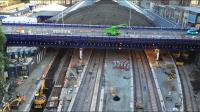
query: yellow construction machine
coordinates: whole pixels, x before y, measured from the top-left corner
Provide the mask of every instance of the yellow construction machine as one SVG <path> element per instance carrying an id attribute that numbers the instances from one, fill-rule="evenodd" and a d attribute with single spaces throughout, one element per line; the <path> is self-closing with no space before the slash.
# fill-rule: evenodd
<path id="1" fill-rule="evenodd" d="M 33 102 L 34 104 L 34 108 L 37 109 L 41 109 L 45 106 L 46 102 L 46 98 L 47 100 L 45 93 L 44 95 L 45 84 L 45 80 L 43 80 L 41 87 L 38 93 L 37 91 L 35 94 L 35 98 Z"/>
<path id="2" fill-rule="evenodd" d="M 176 65 L 179 66 L 183 66 L 184 64 L 184 63 L 181 59 L 177 59 L 176 61 Z"/>
<path id="3" fill-rule="evenodd" d="M 144 109 L 144 104 L 142 103 L 136 103 L 136 109 Z"/>
<path id="4" fill-rule="evenodd" d="M 24 101 L 25 101 L 26 97 L 24 96 L 18 96 L 9 102 L 5 103 L 2 109 L 0 109 L 0 112 L 10 112 L 12 108 L 13 109 L 17 109 L 18 108 L 20 103 Z"/>
<path id="5" fill-rule="evenodd" d="M 175 58 L 175 62 L 177 66 L 183 66 L 184 64 L 183 58 L 182 57 L 182 53 L 180 52 L 176 52 L 178 53 L 173 53 L 173 55 Z"/>

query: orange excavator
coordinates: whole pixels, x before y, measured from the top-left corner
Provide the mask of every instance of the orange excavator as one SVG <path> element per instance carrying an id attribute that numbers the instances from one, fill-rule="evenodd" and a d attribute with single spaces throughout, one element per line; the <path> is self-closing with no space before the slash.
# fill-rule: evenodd
<path id="1" fill-rule="evenodd" d="M 20 27 L 16 29 L 16 32 L 19 33 L 24 33 L 25 32 L 23 27 Z"/>

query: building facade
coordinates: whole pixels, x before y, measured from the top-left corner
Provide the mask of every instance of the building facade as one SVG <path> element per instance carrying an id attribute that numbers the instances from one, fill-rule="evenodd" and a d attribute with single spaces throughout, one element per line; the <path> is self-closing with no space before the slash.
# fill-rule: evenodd
<path id="1" fill-rule="evenodd" d="M 56 4 L 67 5 L 71 5 L 80 0 L 30 0 L 30 3 L 43 4 Z"/>
<path id="2" fill-rule="evenodd" d="M 157 4 L 168 5 L 175 5 L 188 6 L 195 6 L 200 4 L 200 0 L 151 0 L 149 1 L 153 2 Z"/>
<path id="3" fill-rule="evenodd" d="M 2 7 L 15 4 L 20 3 L 20 0 L 0 0 L 0 7 Z"/>

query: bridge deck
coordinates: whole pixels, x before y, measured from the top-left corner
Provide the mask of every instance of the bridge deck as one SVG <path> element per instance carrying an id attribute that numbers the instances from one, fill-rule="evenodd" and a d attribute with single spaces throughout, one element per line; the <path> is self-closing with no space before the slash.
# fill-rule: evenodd
<path id="1" fill-rule="evenodd" d="M 120 30 L 121 34 L 118 36 L 107 36 L 104 30 L 107 26 L 74 25 L 70 25 L 36 24 L 33 25 L 29 24 L 23 25 L 25 24 L 3 24 L 3 30 L 6 34 L 8 42 L 8 45 L 13 45 L 17 46 L 21 45 L 30 46 L 39 46 L 62 47 L 71 47 L 76 48 L 80 47 L 93 48 L 112 48 L 135 49 L 133 48 L 142 49 L 152 49 L 156 48 L 163 49 L 172 49 L 179 50 L 177 49 L 192 50 L 199 50 L 200 46 L 200 35 L 187 35 L 186 33 L 187 29 L 167 28 L 159 28 L 135 27 L 121 28 Z M 21 33 L 19 33 L 18 29 L 22 28 L 21 29 L 25 30 Z"/>
<path id="2" fill-rule="evenodd" d="M 66 27 L 59 26 L 61 27 L 45 26 L 29 26 L 11 25 L 7 25 L 3 26 L 3 31 L 7 34 L 13 33 L 18 35 L 19 31 L 16 31 L 20 28 L 22 28 L 24 29 L 24 33 L 21 34 L 36 35 L 42 35 L 61 36 L 78 36 L 97 37 L 107 37 L 107 36 L 104 31 L 105 28 L 84 27 L 75 27 L 77 26 L 69 27 L 64 26 Z M 187 35 L 185 29 L 181 30 L 182 29 L 176 30 L 171 29 L 171 30 L 165 28 L 163 29 L 148 28 L 142 29 L 132 27 L 130 28 L 126 28 L 120 29 L 121 34 L 118 36 L 113 36 L 113 38 L 145 38 L 164 39 L 200 39 L 200 36 L 198 35 Z"/>

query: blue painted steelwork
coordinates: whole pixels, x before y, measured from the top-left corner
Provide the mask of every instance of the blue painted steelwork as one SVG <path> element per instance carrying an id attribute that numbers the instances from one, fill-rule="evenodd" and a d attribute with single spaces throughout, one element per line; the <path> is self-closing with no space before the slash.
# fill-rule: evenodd
<path id="1" fill-rule="evenodd" d="M 6 34 L 7 40 L 7 45 L 12 46 L 31 46 L 52 47 L 73 48 L 88 48 L 109 49 L 120 49 L 118 48 L 125 49 L 154 49 L 175 50 L 199 50 L 200 48 L 200 40 L 194 39 L 165 39 L 145 38 L 123 38 L 103 37 L 93 37 L 73 36 L 56 36 L 50 35 L 52 36 L 46 35 L 35 35 L 15 34 Z"/>

